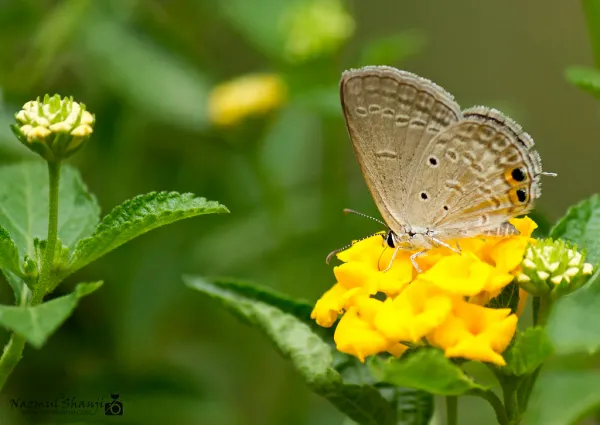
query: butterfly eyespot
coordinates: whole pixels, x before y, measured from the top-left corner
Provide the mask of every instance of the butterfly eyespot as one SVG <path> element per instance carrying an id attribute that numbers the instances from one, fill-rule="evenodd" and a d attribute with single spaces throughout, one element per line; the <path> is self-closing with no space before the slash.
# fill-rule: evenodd
<path id="1" fill-rule="evenodd" d="M 516 168 L 512 170 L 511 175 L 511 176 L 515 181 L 520 182 L 524 181 L 526 179 L 526 175 L 521 168 Z"/>
<path id="2" fill-rule="evenodd" d="M 519 189 L 516 191 L 517 199 L 521 202 L 526 202 L 527 198 L 527 193 L 525 189 Z"/>
<path id="3" fill-rule="evenodd" d="M 443 205 L 443 209 L 446 211 L 450 210 L 449 209 L 449 207 L 445 205 L 444 207 Z"/>
<path id="4" fill-rule="evenodd" d="M 427 200 L 428 198 L 428 194 L 425 192 L 421 192 L 420 194 L 420 198 L 423 200 Z"/>
<path id="5" fill-rule="evenodd" d="M 428 162 L 431 166 L 435 167 L 437 166 L 439 162 L 437 158 L 435 156 L 431 156 L 428 158 Z"/>

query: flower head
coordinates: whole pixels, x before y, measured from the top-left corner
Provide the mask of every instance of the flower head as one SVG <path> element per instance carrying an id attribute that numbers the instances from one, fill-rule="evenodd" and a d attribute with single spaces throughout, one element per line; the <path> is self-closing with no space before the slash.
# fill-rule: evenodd
<path id="1" fill-rule="evenodd" d="M 92 134 L 95 121 L 94 116 L 85 109 L 85 105 L 74 101 L 70 98 L 62 98 L 57 94 L 51 97 L 47 94 L 42 101 L 39 99 L 27 102 L 15 116 L 17 123 L 11 126 L 12 131 L 25 146 L 39 154 L 47 160 L 52 161 L 69 157 L 82 147 L 85 140 Z"/>
<path id="2" fill-rule="evenodd" d="M 521 273 L 520 265 L 527 247 L 532 241 L 531 234 L 537 225 L 528 217 L 521 219 L 514 219 L 510 222 L 520 231 L 520 235 L 503 237 L 476 237 L 457 241 L 462 250 L 460 254 L 444 247 L 432 249 L 417 259 L 421 273 L 417 273 L 409 257 L 415 252 L 399 251 L 390 267 L 393 251 L 386 246 L 380 234 L 355 243 L 348 249 L 336 255 L 344 263 L 334 268 L 337 283 L 315 304 L 312 316 L 321 326 L 331 327 L 342 314 L 335 333 L 335 340 L 338 350 L 357 356 L 362 361 L 367 356 L 383 352 L 401 355 L 408 345 L 426 343 L 442 348 L 447 356 L 490 362 L 499 365 L 505 364 L 502 354 L 515 334 L 518 317 L 505 305 L 496 301 L 496 297 Z"/>
<path id="3" fill-rule="evenodd" d="M 243 76 L 217 86 L 213 90 L 208 99 L 208 112 L 210 120 L 217 125 L 225 126 L 237 123 L 250 115 L 258 115 L 266 113 L 282 105 L 285 101 L 287 89 L 286 85 L 279 75 L 272 74 L 256 74 Z"/>
<path id="4" fill-rule="evenodd" d="M 561 240 L 547 239 L 527 247 L 522 265 L 522 272 L 518 276 L 517 281 L 521 287 L 533 295 L 542 296 L 550 294 L 555 298 L 569 293 L 583 285 L 592 274 L 594 270 L 594 265 L 585 262 L 585 253 L 578 252 L 576 246 L 572 246 Z"/>

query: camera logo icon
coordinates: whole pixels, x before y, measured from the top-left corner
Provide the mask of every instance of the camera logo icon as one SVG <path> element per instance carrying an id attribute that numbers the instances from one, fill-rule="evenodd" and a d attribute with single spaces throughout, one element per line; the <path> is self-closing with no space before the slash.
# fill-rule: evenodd
<path id="1" fill-rule="evenodd" d="M 112 401 L 104 404 L 105 416 L 123 416 L 123 403 L 120 401 L 118 401 L 119 397 L 119 394 L 111 394 Z"/>

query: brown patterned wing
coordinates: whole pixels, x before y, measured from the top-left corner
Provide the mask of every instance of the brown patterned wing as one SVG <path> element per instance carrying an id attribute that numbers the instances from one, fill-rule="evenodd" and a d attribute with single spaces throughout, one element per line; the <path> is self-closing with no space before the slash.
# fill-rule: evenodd
<path id="1" fill-rule="evenodd" d="M 534 200 L 541 195 L 539 178 L 542 172 L 539 154 L 532 149 L 534 142 L 516 123 L 498 111 L 483 107 L 475 107 L 463 112 L 464 118 L 447 129 L 431 140 L 427 149 L 416 161 L 418 168 L 428 170 L 414 176 L 408 196 L 414 205 L 410 219 L 421 220 L 419 224 L 436 231 L 441 239 L 456 236 L 470 236 L 480 234 L 511 234 L 510 225 L 505 224 L 508 219 L 528 212 L 533 206 Z"/>
<path id="2" fill-rule="evenodd" d="M 411 225 L 412 200 L 408 199 L 412 177 L 421 172 L 414 162 L 423 156 L 433 139 L 450 126 L 457 123 L 462 117 L 460 108 L 449 93 L 432 82 L 411 73 L 384 66 L 371 66 L 344 72 L 340 84 L 341 101 L 347 126 L 357 159 L 375 202 L 386 223 L 398 234 L 404 233 L 404 225 Z"/>

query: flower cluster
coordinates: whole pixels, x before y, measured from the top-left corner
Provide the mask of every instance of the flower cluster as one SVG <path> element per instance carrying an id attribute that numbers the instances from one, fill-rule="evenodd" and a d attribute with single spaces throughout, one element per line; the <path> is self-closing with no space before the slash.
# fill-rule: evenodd
<path id="1" fill-rule="evenodd" d="M 50 96 L 46 95 L 43 100 L 28 101 L 15 116 L 18 125 L 11 126 L 13 132 L 25 146 L 39 154 L 45 159 L 51 161 L 57 160 L 71 156 L 82 146 L 82 142 L 92 134 L 95 117 L 85 109 L 85 105 L 76 102 L 71 98 L 62 98 L 58 95 Z"/>
<path id="2" fill-rule="evenodd" d="M 208 114 L 211 121 L 216 125 L 225 126 L 236 124 L 248 116 L 264 114 L 284 104 L 287 96 L 287 87 L 281 76 L 274 74 L 249 74 L 232 80 L 216 86 L 211 93 L 208 100 Z"/>
<path id="3" fill-rule="evenodd" d="M 416 271 L 410 259 L 414 251 L 399 251 L 389 270 L 385 271 L 390 263 L 393 250 L 386 248 L 380 235 L 361 240 L 336 256 L 344 263 L 334 268 L 337 283 L 318 300 L 311 317 L 321 326 L 331 327 L 341 315 L 334 337 L 338 350 L 356 356 L 362 361 L 368 356 L 383 352 L 399 356 L 410 346 L 428 344 L 442 348 L 447 357 L 458 357 L 504 365 L 502 354 L 515 334 L 518 317 L 510 308 L 493 308 L 488 305 L 521 272 L 520 265 L 527 247 L 532 241 L 531 234 L 537 226 L 530 218 L 510 220 L 519 231 L 520 235 L 504 237 L 477 237 L 457 241 L 461 249 L 460 254 L 443 247 L 433 249 L 417 259 L 421 274 Z M 517 313 L 522 309 L 527 294 L 522 290 Z"/>

